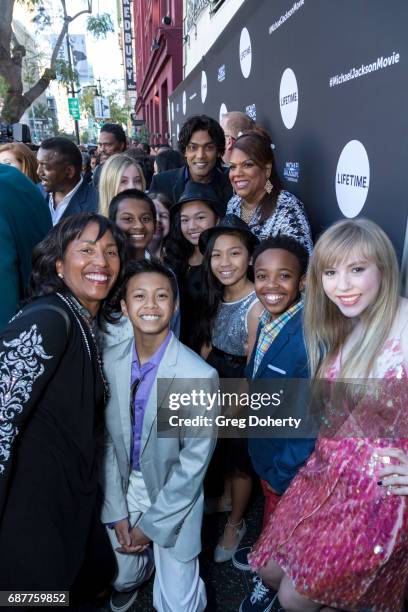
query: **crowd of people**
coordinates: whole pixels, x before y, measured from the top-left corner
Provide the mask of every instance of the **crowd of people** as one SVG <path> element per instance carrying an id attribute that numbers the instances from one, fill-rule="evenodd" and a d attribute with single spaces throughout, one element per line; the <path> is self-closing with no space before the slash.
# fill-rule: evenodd
<path id="1" fill-rule="evenodd" d="M 239 570 L 252 572 L 253 591 L 240 603 L 239 612 L 402 611 L 408 580 L 408 435 L 406 431 L 408 398 L 408 301 L 399 295 L 399 268 L 393 245 L 382 229 L 369 219 L 339 220 L 313 240 L 306 206 L 282 186 L 276 167 L 274 146 L 268 132 L 241 112 L 229 112 L 220 123 L 206 115 L 191 116 L 180 129 L 177 152 L 167 144 L 153 149 L 142 143 L 130 145 L 121 126 L 109 122 L 101 128 L 97 150 L 88 153 L 63 136 L 43 140 L 36 154 L 20 142 L 0 145 L 0 287 L 0 591 L 69 591 L 73 607 L 93 601 L 108 590 L 111 612 L 124 612 L 133 605 L 140 588 L 154 573 L 153 605 L 160 612 L 201 612 L 207 608 L 206 587 L 199 573 L 203 513 L 226 513 L 225 530 L 214 546 L 214 563 L 232 562 Z M 193 436 L 182 426 L 170 437 L 158 436 L 158 413 L 171 393 L 190 393 L 195 380 L 208 395 L 219 389 L 219 379 L 237 379 L 237 385 L 269 379 L 269 385 L 286 379 L 310 381 L 312 403 L 317 402 L 324 417 L 317 437 L 239 437 Z M 266 500 L 257 542 L 242 548 L 248 508 L 255 485 L 259 484 Z M 186 415 L 205 417 L 209 407 L 205 404 L 186 408 Z M 307 395 L 297 400 L 305 414 L 309 408 Z"/>

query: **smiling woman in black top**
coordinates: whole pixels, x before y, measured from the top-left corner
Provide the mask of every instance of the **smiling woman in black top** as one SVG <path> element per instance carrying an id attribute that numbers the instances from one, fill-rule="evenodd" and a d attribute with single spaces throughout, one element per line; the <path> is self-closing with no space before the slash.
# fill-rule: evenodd
<path id="1" fill-rule="evenodd" d="M 96 430 L 102 422 L 104 403 L 108 394 L 95 335 L 97 320 L 110 319 L 109 299 L 120 276 L 124 238 L 121 232 L 107 219 L 96 214 L 84 213 L 71 217 L 57 225 L 34 250 L 30 290 L 31 300 L 4 329 L 0 336 L 0 590 L 71 590 L 73 597 L 83 574 L 85 561 L 90 552 L 90 541 L 98 541 L 103 555 L 104 535 L 102 528 L 98 538 L 97 506 Z"/>

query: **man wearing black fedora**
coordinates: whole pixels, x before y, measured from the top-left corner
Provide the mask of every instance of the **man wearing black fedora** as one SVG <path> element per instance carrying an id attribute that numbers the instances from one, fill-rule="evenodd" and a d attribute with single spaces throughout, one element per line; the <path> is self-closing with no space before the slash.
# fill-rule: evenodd
<path id="1" fill-rule="evenodd" d="M 226 208 L 226 204 L 233 194 L 228 174 L 222 167 L 222 159 L 225 149 L 225 138 L 223 130 L 217 121 L 205 115 L 197 115 L 191 117 L 185 122 L 180 131 L 178 143 L 180 151 L 185 158 L 186 162 L 184 167 L 171 170 L 154 175 L 150 188 L 151 192 L 166 194 L 174 204 L 178 202 L 184 191 L 188 181 L 210 185 Z"/>

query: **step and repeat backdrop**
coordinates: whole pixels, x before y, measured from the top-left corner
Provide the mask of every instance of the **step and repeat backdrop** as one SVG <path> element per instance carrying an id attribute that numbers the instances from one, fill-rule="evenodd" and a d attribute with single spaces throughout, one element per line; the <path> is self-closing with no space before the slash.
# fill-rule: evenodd
<path id="1" fill-rule="evenodd" d="M 200 63 L 177 88 L 168 102 L 173 144 L 176 144 L 179 128 L 190 115 L 204 113 L 219 119 L 226 111 L 241 110 L 268 129 L 273 139 L 278 170 L 286 188 L 303 200 L 316 236 L 334 220 L 344 217 L 366 216 L 378 222 L 390 236 L 404 265 L 408 254 L 404 249 L 407 230 L 408 204 L 408 37 L 406 31 L 408 20 L 408 2 L 404 0 L 291 0 L 247 0 Z"/>

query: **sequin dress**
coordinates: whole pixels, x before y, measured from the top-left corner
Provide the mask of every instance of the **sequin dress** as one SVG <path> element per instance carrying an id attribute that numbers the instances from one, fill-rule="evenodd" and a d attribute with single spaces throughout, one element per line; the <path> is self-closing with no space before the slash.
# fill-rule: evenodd
<path id="1" fill-rule="evenodd" d="M 233 302 L 220 302 L 214 322 L 211 339 L 213 348 L 207 358 L 207 363 L 216 369 L 221 378 L 239 378 L 243 376 L 246 362 L 246 355 L 248 336 L 248 326 L 247 322 L 249 313 L 253 306 L 259 301 L 254 290 L 246 296 Z M 214 483 L 219 483 L 221 474 L 224 478 L 232 477 L 241 474 L 252 474 L 252 466 L 248 452 L 247 440 L 240 438 L 218 439 L 216 449 L 206 477 L 206 490 L 216 489 Z"/>
<path id="2" fill-rule="evenodd" d="M 375 378 L 383 380 L 382 393 L 364 396 L 364 408 L 358 419 L 346 419 L 341 433 L 351 437 L 333 438 L 319 437 L 314 452 L 291 484 L 258 540 L 250 557 L 252 569 L 263 568 L 271 558 L 282 568 L 300 594 L 314 601 L 341 609 L 354 610 L 368 609 L 374 612 L 396 612 L 402 609 L 405 586 L 408 580 L 408 497 L 388 495 L 386 489 L 377 484 L 378 477 L 375 450 L 381 447 L 396 447 L 408 451 L 407 417 L 408 407 L 408 364 L 403 354 L 400 338 L 394 336 L 387 340 L 375 364 Z M 362 423 L 368 424 L 367 407 L 375 417 L 391 414 L 394 431 L 401 432 L 405 437 L 384 438 L 389 424 L 379 423 L 371 416 L 372 432 L 379 437 L 352 437 L 353 425 L 360 436 Z M 338 376 L 340 361 L 339 357 L 328 371 L 328 379 L 334 381 Z"/>
<path id="3" fill-rule="evenodd" d="M 212 345 L 230 354 L 237 356 L 245 356 L 247 348 L 246 346 L 248 333 L 247 319 L 249 311 L 259 301 L 254 290 L 246 296 L 233 302 L 221 302 L 218 308 L 212 331 Z"/>

